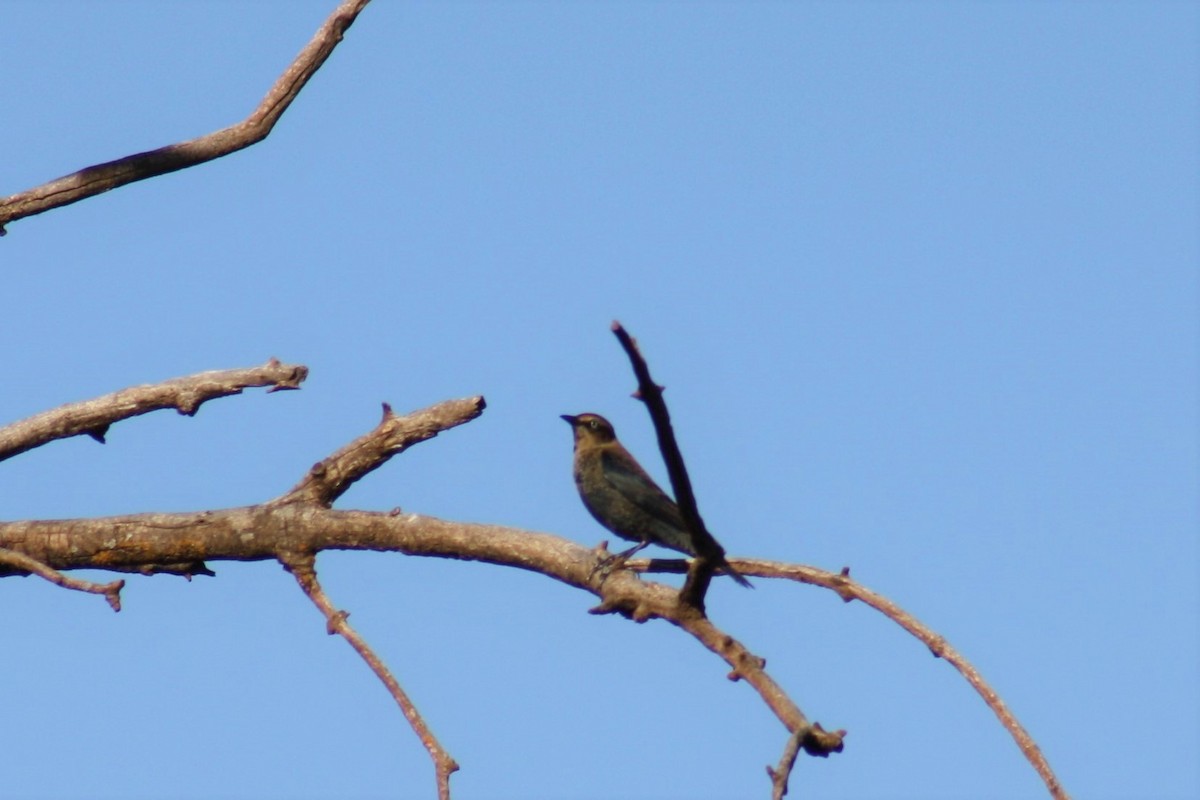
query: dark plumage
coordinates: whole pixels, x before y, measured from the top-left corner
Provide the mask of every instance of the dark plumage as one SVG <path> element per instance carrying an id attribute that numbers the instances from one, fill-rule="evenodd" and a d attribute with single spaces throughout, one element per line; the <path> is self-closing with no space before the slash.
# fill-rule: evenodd
<path id="1" fill-rule="evenodd" d="M 574 430 L 574 478 L 584 505 L 598 522 L 616 535 L 639 544 L 631 553 L 651 543 L 660 545 L 695 557 L 697 552 L 677 504 L 661 490 L 627 450 L 620 443 L 611 424 L 598 414 L 585 413 L 577 416 L 562 415 Z M 741 585 L 752 585 L 722 558 L 720 566 Z"/>

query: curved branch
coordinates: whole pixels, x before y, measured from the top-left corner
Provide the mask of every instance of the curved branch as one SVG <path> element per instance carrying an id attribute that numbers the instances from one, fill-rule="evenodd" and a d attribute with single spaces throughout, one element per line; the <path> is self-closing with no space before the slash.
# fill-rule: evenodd
<path id="1" fill-rule="evenodd" d="M 934 656 L 945 660 L 961 674 L 982 698 L 1012 737 L 1023 754 L 1042 779 L 1051 796 L 1059 800 L 1068 800 L 1069 796 L 1033 738 L 977 669 L 943 637 L 890 600 L 849 578 L 849 568 L 843 568 L 839 574 L 813 568 L 755 559 L 733 559 L 738 569 L 747 574 L 762 577 L 784 578 L 833 590 L 847 603 L 858 600 L 880 612 L 927 645 Z M 630 562 L 627 567 L 636 568 L 644 565 Z"/>
<path id="2" fill-rule="evenodd" d="M 73 203 L 127 184 L 197 165 L 248 147 L 266 138 L 278 120 L 315 72 L 321 67 L 369 0 L 346 0 L 337 7 L 294 61 L 277 80 L 256 109 L 244 121 L 201 137 L 86 168 L 29 190 L 0 199 L 0 235 L 4 235 L 6 226 L 9 222 Z"/>
<path id="3" fill-rule="evenodd" d="M 813 727 L 801 711 L 766 672 L 763 660 L 713 624 L 694 607 L 681 602 L 674 587 L 642 581 L 628 569 L 606 575 L 600 568 L 606 555 L 557 536 L 501 526 L 453 522 L 412 513 L 343 511 L 296 503 L 269 503 L 256 506 L 180 514 L 147 514 L 89 519 L 0 523 L 0 544 L 23 552 L 57 569 L 95 568 L 139 572 L 159 565 L 219 561 L 283 560 L 296 553 L 315 553 L 326 549 L 394 551 L 410 555 L 479 561 L 534 571 L 601 597 L 595 613 L 620 613 L 640 622 L 659 617 L 686 631 L 729 664 L 732 679 L 744 680 L 753 687 L 790 732 Z M 811 755 L 840 750 L 840 735 L 824 740 L 809 733 Z"/>
<path id="4" fill-rule="evenodd" d="M 86 401 L 61 406 L 0 428 L 0 461 L 55 440 L 86 434 L 103 444 L 110 425 L 121 420 L 162 409 L 173 408 L 183 415 L 192 416 L 207 400 L 241 393 L 245 388 L 269 386 L 271 391 L 298 389 L 309 373 L 306 366 L 284 364 L 273 358 L 262 366 L 200 373 L 155 384 L 132 387 Z"/>
<path id="5" fill-rule="evenodd" d="M 732 667 L 731 677 L 743 679 L 756 689 L 783 724 L 793 733 L 810 727 L 801 743 L 810 756 L 839 751 L 844 731 L 826 732 L 811 724 L 764 671 L 760 660 L 690 607 L 678 602 L 678 594 L 669 586 L 637 580 L 633 570 L 681 572 L 687 568 L 683 561 L 634 560 L 606 578 L 598 568 L 605 555 L 552 535 L 499 526 L 451 522 L 417 514 L 330 510 L 286 503 L 189 514 L 152 514 L 94 519 L 0 523 L 0 547 L 17 550 L 57 570 L 89 568 L 141 571 L 148 565 L 197 563 L 206 560 L 279 560 L 280 553 L 315 552 L 324 549 L 398 551 L 409 555 L 473 560 L 534 571 L 601 597 L 597 613 L 618 612 L 638 621 L 661 617 L 691 634 Z M 940 636 L 891 601 L 840 574 L 803 566 L 755 559 L 730 559 L 743 574 L 761 578 L 784 578 L 831 589 L 848 601 L 858 599 L 895 621 L 956 668 L 991 707 L 1056 799 L 1069 798 L 1036 743 L 974 666 Z"/>

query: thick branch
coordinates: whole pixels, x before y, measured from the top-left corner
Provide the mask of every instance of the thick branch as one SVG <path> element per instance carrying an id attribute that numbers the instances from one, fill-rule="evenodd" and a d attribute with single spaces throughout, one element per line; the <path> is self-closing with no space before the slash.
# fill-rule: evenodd
<path id="1" fill-rule="evenodd" d="M 310 42 L 278 79 L 256 109 L 244 121 L 192 140 L 133 155 L 84 169 L 37 187 L 0 200 L 0 235 L 5 234 L 5 227 L 9 222 L 79 201 L 126 184 L 194 166 L 248 147 L 266 138 L 282 114 L 328 57 L 369 0 L 345 0 L 327 19 Z"/>
<path id="2" fill-rule="evenodd" d="M 811 724 L 764 671 L 760 660 L 693 610 L 689 617 L 674 590 L 661 584 L 642 582 L 624 570 L 602 577 L 597 569 L 605 556 L 556 536 L 507 527 L 450 522 L 416 514 L 329 510 L 289 504 L 186 514 L 153 514 L 94 519 L 0 523 L 0 547 L 18 551 L 56 570 L 94 568 L 140 571 L 147 565 L 198 563 L 202 561 L 280 559 L 280 553 L 315 552 L 324 549 L 398 551 L 409 555 L 474 560 L 535 571 L 602 597 L 600 612 L 617 611 L 641 622 L 659 616 L 689 632 L 730 665 L 732 677 L 744 679 L 755 688 L 790 732 L 808 729 L 801 743 L 812 756 L 837 751 L 844 732 L 826 732 Z M 767 578 L 785 578 L 831 589 L 848 601 L 858 599 L 891 618 L 954 666 L 983 697 L 1044 781 L 1053 798 L 1069 798 L 1034 741 L 974 666 L 935 632 L 890 601 L 840 574 L 803 566 L 762 560 L 735 559 L 734 566 L 746 575 Z M 682 561 L 627 561 L 628 570 L 655 568 L 679 573 L 687 567 Z"/>
<path id="3" fill-rule="evenodd" d="M 90 519 L 0 523 L 0 546 L 20 551 L 59 570 L 93 568 L 139 571 L 150 565 L 222 561 L 283 560 L 294 553 L 315 553 L 326 549 L 396 551 L 410 555 L 479 561 L 534 571 L 600 596 L 599 612 L 618 612 L 640 621 L 662 617 L 692 634 L 730 666 L 732 675 L 753 686 L 790 732 L 809 726 L 808 720 L 766 673 L 762 661 L 692 608 L 679 602 L 678 592 L 666 585 L 647 582 L 624 570 L 606 576 L 600 568 L 604 556 L 560 537 L 500 526 L 450 522 L 416 514 L 342 511 L 295 503 L 273 504 L 185 514 L 148 514 Z"/>
<path id="4" fill-rule="evenodd" d="M 0 461 L 57 439 L 86 434 L 102 443 L 110 425 L 118 421 L 160 409 L 173 408 L 188 416 L 194 415 L 202 403 L 212 399 L 241 393 L 244 388 L 269 386 L 271 391 L 297 389 L 309 374 L 306 366 L 284 364 L 273 358 L 264 365 L 250 368 L 205 372 L 156 384 L 132 387 L 86 401 L 61 406 L 0 428 Z"/>

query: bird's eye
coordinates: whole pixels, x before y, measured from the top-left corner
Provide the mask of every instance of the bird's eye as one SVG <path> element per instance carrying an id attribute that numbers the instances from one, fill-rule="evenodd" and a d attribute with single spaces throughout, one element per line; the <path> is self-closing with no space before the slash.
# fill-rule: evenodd
<path id="1" fill-rule="evenodd" d="M 589 427 L 594 430 L 598 430 L 600 426 L 598 420 L 594 419 L 588 421 Z"/>

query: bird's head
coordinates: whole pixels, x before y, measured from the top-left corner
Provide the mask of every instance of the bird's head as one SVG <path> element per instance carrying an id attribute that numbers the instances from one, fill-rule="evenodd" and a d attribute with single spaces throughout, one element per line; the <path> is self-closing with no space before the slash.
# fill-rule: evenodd
<path id="1" fill-rule="evenodd" d="M 576 416 L 570 415 L 562 415 L 562 418 L 572 426 L 576 447 L 600 445 L 616 441 L 616 436 L 612 425 L 603 417 L 597 414 L 589 413 L 584 413 Z"/>

